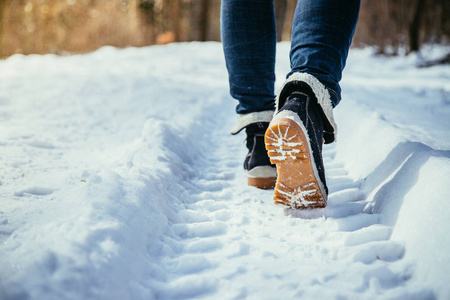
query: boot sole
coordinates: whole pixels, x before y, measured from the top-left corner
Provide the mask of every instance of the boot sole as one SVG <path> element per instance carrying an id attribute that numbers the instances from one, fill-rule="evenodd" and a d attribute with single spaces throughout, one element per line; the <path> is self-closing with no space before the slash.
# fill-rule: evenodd
<path id="1" fill-rule="evenodd" d="M 276 164 L 278 176 L 274 193 L 274 200 L 275 204 L 281 204 L 295 209 L 304 208 L 321 208 L 326 206 L 327 197 L 315 166 L 308 137 L 304 126 L 295 121 L 291 118 L 281 117 L 273 120 L 270 124 L 265 136 L 265 143 L 271 163 Z"/>

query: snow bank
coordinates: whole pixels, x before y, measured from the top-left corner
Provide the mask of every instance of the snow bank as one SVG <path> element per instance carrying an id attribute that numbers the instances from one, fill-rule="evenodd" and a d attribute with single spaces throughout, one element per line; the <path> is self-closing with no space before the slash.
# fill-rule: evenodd
<path id="1" fill-rule="evenodd" d="M 412 261 L 417 275 L 414 280 L 432 287 L 442 300 L 450 297 L 450 290 L 446 283 L 450 281 L 448 270 L 450 263 L 450 240 L 447 236 L 450 229 L 450 204 L 449 200 L 450 190 L 449 180 L 450 170 L 450 150 L 437 150 L 423 143 L 409 140 L 412 132 L 406 132 L 390 122 L 379 113 L 363 108 L 365 101 L 346 99 L 336 111 L 340 132 L 339 140 L 337 144 L 337 160 L 344 161 L 351 175 L 362 180 L 361 189 L 367 195 L 368 203 L 364 211 L 381 215 L 381 223 L 393 227 L 391 240 L 402 242 L 406 247 L 405 260 Z M 447 143 L 449 141 L 438 141 L 432 145 Z M 444 125 L 436 122 L 435 127 Z"/>
<path id="2" fill-rule="evenodd" d="M 35 216 L 24 229 L 15 231 L 2 246 L 2 252 L 9 253 L 8 261 L 2 260 L 1 267 L 3 276 L 3 286 L 7 287 L 10 299 L 28 298 L 37 299 L 118 299 L 145 298 L 138 295 L 142 285 L 147 287 L 145 297 L 152 298 L 148 290 L 158 291 L 153 286 L 156 282 L 165 280 L 165 272 L 159 268 L 161 255 L 173 251 L 177 244 L 171 241 L 175 236 L 168 229 L 167 223 L 177 223 L 183 217 L 178 215 L 176 208 L 189 200 L 189 195 L 183 185 L 187 177 L 192 176 L 192 164 L 201 151 L 193 138 L 175 129 L 166 122 L 150 119 L 146 124 L 141 138 L 125 149 L 123 155 L 117 159 L 116 167 L 91 172 L 85 171 L 82 179 L 72 188 L 54 192 L 50 203 L 41 208 L 44 219 Z M 35 189 L 21 192 L 25 194 L 43 195 Z M 60 295 L 62 286 L 64 286 L 64 295 Z"/>
<path id="3" fill-rule="evenodd" d="M 210 60 L 220 66 L 221 56 L 215 51 L 201 54 L 209 44 L 118 50 L 107 46 L 90 55 L 65 57 L 16 55 L 0 63 L 0 104 L 4 109 L 0 117 L 6 125 L 0 132 L 1 169 L 0 182 L 2 186 L 0 214 L 0 299 L 154 299 L 164 290 L 168 272 L 162 268 L 161 261 L 177 252 L 179 236 L 168 225 L 185 220 L 179 208 L 190 201 L 191 186 L 186 186 L 188 178 L 195 175 L 192 168 L 202 157 L 208 142 L 204 137 L 206 127 L 224 112 L 223 107 L 216 105 L 224 99 L 215 89 L 227 87 L 225 70 L 212 70 L 208 73 L 196 72 L 198 66 L 194 57 L 202 56 L 204 65 Z M 186 76 L 186 70 L 196 73 L 198 77 Z M 199 86 L 198 79 L 210 88 Z"/>

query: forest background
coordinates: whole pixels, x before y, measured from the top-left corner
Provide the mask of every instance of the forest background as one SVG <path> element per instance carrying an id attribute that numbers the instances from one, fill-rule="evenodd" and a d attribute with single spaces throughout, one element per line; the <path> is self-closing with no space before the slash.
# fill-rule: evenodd
<path id="1" fill-rule="evenodd" d="M 143 46 L 188 41 L 220 41 L 220 0 L 0 0 L 0 57 L 4 58 L 16 53 L 29 54 L 41 54 L 52 53 L 60 55 L 91 52 L 105 45 L 118 47 Z M 407 54 L 419 50 L 422 44 L 450 44 L 450 0 L 363 0 L 358 24 L 353 43 L 353 47 L 373 46 L 377 53 L 389 55 Z M 278 40 L 289 40 L 296 0 L 274 0 L 275 8 Z"/>

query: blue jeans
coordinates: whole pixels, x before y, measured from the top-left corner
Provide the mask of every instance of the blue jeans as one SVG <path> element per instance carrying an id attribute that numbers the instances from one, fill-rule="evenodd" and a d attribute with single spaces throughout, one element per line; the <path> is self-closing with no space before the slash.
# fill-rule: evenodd
<path id="1" fill-rule="evenodd" d="M 236 110 L 238 114 L 244 114 L 269 110 L 274 110 L 274 86 L 275 76 L 274 72 L 276 43 L 276 33 L 273 0 L 222 0 L 221 20 L 222 34 L 222 40 L 229 78 L 231 96 L 239 101 Z M 329 91 L 333 106 L 337 105 L 341 98 L 341 90 L 339 85 L 356 25 L 361 0 L 298 0 L 293 23 L 290 54 L 291 70 L 288 75 L 297 72 L 307 73 L 317 78 Z"/>

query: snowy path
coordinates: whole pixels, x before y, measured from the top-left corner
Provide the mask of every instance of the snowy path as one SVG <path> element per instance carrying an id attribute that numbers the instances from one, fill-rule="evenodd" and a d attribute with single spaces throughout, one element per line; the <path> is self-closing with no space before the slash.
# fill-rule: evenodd
<path id="1" fill-rule="evenodd" d="M 333 162 L 334 148 L 328 147 L 325 157 L 328 169 L 331 193 L 327 209 L 308 211 L 285 210 L 273 205 L 272 192 L 243 188 L 247 178 L 240 172 L 241 162 L 234 159 L 243 155 L 242 144 L 237 144 L 232 138 L 221 135 L 216 144 L 221 146 L 209 156 L 196 173 L 204 175 L 192 179 L 191 184 L 200 191 L 192 195 L 192 200 L 180 214 L 186 215 L 186 222 L 175 224 L 171 227 L 180 237 L 173 254 L 164 264 L 170 283 L 157 295 L 164 299 L 208 296 L 212 298 L 233 299 L 259 299 L 263 289 L 265 299 L 289 299 L 302 297 L 313 299 L 318 296 L 326 298 L 342 294 L 348 297 L 369 298 L 383 290 L 398 289 L 392 294 L 406 298 L 422 295 L 413 293 L 403 286 L 409 275 L 403 269 L 391 271 L 392 264 L 403 257 L 404 248 L 399 242 L 389 241 L 391 227 L 378 224 L 379 215 L 363 213 L 365 197 L 358 188 L 359 184 L 347 176 L 343 166 Z"/>
<path id="2" fill-rule="evenodd" d="M 242 135 L 235 137 L 227 133 L 234 121 L 234 102 L 228 97 L 226 73 L 219 43 L 193 43 L 123 50 L 104 48 L 90 55 L 66 57 L 45 56 L 13 57 L 0 63 L 0 204 L 0 300 L 59 299 L 445 299 L 449 296 L 450 241 L 446 238 L 450 225 L 450 205 L 448 201 L 450 168 L 449 136 L 450 70 L 445 67 L 417 71 L 406 59 L 391 60 L 373 73 L 374 66 L 381 61 L 360 50 L 351 53 L 344 89 L 347 93 L 344 101 L 336 110 L 340 132 L 338 144 L 325 147 L 324 158 L 330 194 L 327 208 L 305 211 L 285 209 L 273 204 L 272 192 L 247 187 L 242 165 L 246 152 Z M 279 86 L 287 69 L 287 44 L 280 44 L 277 69 Z"/>

